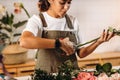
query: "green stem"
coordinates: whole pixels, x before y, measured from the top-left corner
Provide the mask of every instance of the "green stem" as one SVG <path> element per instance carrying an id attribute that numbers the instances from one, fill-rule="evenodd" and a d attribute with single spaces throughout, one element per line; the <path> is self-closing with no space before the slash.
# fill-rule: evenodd
<path id="1" fill-rule="evenodd" d="M 96 38 L 87 42 L 86 42 L 82 44 L 78 44 L 77 47 L 78 48 L 82 46 L 90 43 L 95 41 L 99 39 L 101 37 L 97 37 L 99 38 Z"/>
<path id="2" fill-rule="evenodd" d="M 101 37 L 96 38 L 94 39 L 89 41 L 82 44 L 78 44 L 76 47 L 77 49 L 82 46 L 90 43 L 95 41 L 99 39 Z M 110 32 L 114 32 L 114 34 L 115 34 L 119 36 L 120 36 L 120 30 L 113 29 L 111 26 L 109 29 Z"/>
<path id="3" fill-rule="evenodd" d="M 14 34 L 13 30 L 13 26 L 11 25 L 12 32 L 11 30 L 10 35 L 10 42 L 8 43 L 12 43 L 13 37 L 13 32 Z"/>
<path id="4" fill-rule="evenodd" d="M 24 7 L 25 6 L 22 6 L 23 10 L 24 10 L 28 17 L 29 19 L 30 17 L 30 16 L 28 12 Z"/>

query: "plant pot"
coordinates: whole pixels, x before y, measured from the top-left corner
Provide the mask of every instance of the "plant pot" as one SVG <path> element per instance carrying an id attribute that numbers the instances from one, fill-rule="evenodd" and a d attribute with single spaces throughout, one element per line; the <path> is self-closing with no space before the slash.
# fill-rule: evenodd
<path id="1" fill-rule="evenodd" d="M 11 45 L 7 45 L 2 51 L 3 56 L 4 60 L 3 59 L 4 63 L 5 64 L 18 64 L 26 62 L 27 58 L 27 49 L 20 47 L 19 44 L 9 44 Z"/>

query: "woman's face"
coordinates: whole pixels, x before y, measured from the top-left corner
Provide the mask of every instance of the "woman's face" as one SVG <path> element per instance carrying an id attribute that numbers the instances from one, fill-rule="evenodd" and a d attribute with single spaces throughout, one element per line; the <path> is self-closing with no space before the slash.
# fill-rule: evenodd
<path id="1" fill-rule="evenodd" d="M 48 14 L 49 14 L 54 17 L 59 18 L 63 17 L 66 13 L 70 7 L 71 3 L 72 0 L 48 0 L 50 4 L 50 9 L 49 7 Z"/>

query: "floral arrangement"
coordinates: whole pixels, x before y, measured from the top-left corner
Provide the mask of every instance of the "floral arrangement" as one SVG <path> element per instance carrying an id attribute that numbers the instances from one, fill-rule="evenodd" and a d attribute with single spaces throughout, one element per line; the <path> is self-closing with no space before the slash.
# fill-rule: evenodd
<path id="1" fill-rule="evenodd" d="M 6 7 L 2 5 L 0 5 L 0 13 L 2 14 L 2 18 L 0 20 L 0 30 L 1 28 L 0 35 L 0 40 L 4 41 L 4 43 L 7 39 L 7 43 L 12 43 L 14 39 L 14 37 L 20 36 L 19 35 L 22 33 L 16 33 L 15 30 L 20 27 L 24 25 L 27 21 L 27 20 L 20 21 L 16 23 L 14 23 L 14 17 L 15 17 L 13 13 L 9 14 L 7 10 L 6 12 Z M 23 9 L 28 17 L 29 19 L 30 16 L 28 12 L 25 8 L 23 4 L 21 3 L 14 3 L 15 10 L 13 11 L 16 13 L 20 13 L 22 9 Z"/>
<path id="2" fill-rule="evenodd" d="M 98 64 L 96 65 L 96 69 L 92 71 L 88 71 L 84 69 L 80 68 L 80 69 L 73 67 L 72 62 L 69 60 L 65 62 L 60 66 L 58 68 L 58 73 L 47 73 L 46 71 L 38 69 L 35 70 L 34 74 L 31 75 L 31 79 L 34 80 L 120 80 L 120 68 L 118 69 L 114 69 L 113 70 L 112 65 L 111 63 L 107 63 L 103 64 L 104 65 Z"/>
<path id="3" fill-rule="evenodd" d="M 77 78 L 73 79 L 74 80 L 120 80 L 120 68 L 118 69 L 114 69 L 112 68 L 112 64 L 110 63 L 106 63 L 102 65 L 101 64 L 97 64 L 96 67 L 97 68 L 93 71 L 89 72 L 88 71 L 84 72 L 79 72 Z"/>
<path id="4" fill-rule="evenodd" d="M 31 75 L 31 79 L 34 80 L 120 80 L 120 69 L 114 69 L 112 68 L 112 64 L 110 63 L 100 64 L 96 64 L 96 69 L 92 71 L 88 71 L 82 68 L 76 68 L 73 66 L 71 61 L 69 60 L 65 62 L 60 66 L 58 66 L 58 72 L 56 73 L 47 73 L 46 71 L 39 69 L 35 69 L 34 74 Z M 79 44 L 75 46 L 76 48 L 77 49 L 82 46 L 90 43 L 96 41 L 99 37 L 97 38 L 82 44 Z M 117 35 L 120 36 L 120 30 L 116 30 L 115 28 L 109 27 L 109 29 L 107 29 L 111 32 L 113 32 Z"/>
<path id="5" fill-rule="evenodd" d="M 78 72 L 80 72 L 80 69 L 78 69 L 73 66 L 71 61 L 69 60 L 65 62 L 60 66 L 58 66 L 58 73 L 53 74 L 55 73 L 48 73 L 45 71 L 40 69 L 36 69 L 34 73 L 34 74 L 31 75 L 31 79 L 34 80 L 72 80 L 72 76 L 73 77 L 77 76 Z"/>

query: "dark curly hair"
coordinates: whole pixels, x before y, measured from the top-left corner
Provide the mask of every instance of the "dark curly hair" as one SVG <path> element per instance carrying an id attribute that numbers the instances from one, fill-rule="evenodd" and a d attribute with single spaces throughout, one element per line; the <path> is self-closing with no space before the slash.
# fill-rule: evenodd
<path id="1" fill-rule="evenodd" d="M 42 11 L 43 12 L 48 10 L 50 6 L 50 2 L 49 4 L 48 0 L 39 0 L 40 4 L 38 5 L 40 9 L 40 11 Z"/>

